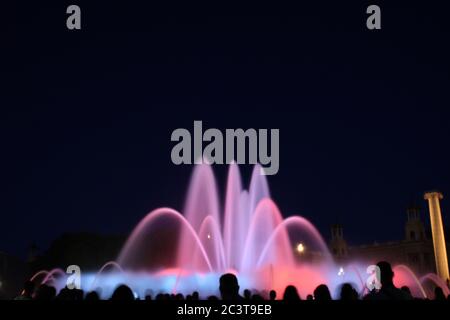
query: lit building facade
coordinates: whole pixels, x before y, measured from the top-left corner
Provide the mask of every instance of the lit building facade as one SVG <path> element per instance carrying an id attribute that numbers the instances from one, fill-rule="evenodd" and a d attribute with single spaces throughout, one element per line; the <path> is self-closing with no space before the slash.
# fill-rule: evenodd
<path id="1" fill-rule="evenodd" d="M 367 263 L 367 265 L 374 264 L 381 260 L 389 261 L 393 265 L 404 264 L 411 268 L 416 274 L 423 275 L 430 272 L 437 273 L 436 262 L 432 235 L 426 231 L 420 215 L 420 208 L 413 206 L 407 209 L 407 217 L 405 225 L 404 236 L 403 240 L 388 242 L 354 246 L 348 245 L 344 237 L 343 228 L 340 224 L 333 225 L 331 229 L 331 240 L 329 244 L 330 250 L 336 261 L 343 263 L 353 261 Z M 449 248 L 450 244 L 448 242 L 446 248 Z"/>

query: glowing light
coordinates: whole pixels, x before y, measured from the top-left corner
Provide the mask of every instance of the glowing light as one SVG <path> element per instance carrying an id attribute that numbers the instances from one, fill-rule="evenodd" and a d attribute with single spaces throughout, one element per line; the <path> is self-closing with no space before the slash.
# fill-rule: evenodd
<path id="1" fill-rule="evenodd" d="M 208 239 L 211 239 L 211 235 L 209 233 L 207 236 Z"/>
<path id="2" fill-rule="evenodd" d="M 296 248 L 296 251 L 301 254 L 302 253 L 305 251 L 305 248 L 303 244 L 301 243 L 299 243 Z"/>
<path id="3" fill-rule="evenodd" d="M 338 274 L 338 276 L 343 276 L 345 274 L 344 269 L 343 267 L 340 267 Z"/>

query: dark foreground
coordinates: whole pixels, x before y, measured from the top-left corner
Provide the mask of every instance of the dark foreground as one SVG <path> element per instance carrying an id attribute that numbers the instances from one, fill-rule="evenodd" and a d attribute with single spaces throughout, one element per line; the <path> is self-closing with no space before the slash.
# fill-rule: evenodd
<path id="1" fill-rule="evenodd" d="M 48 319 L 62 319 L 66 318 L 89 319 L 106 319 L 110 317 L 116 319 L 138 319 L 142 318 L 153 319 L 307 319 L 311 317 L 333 317 L 349 319 L 357 319 L 389 317 L 395 316 L 403 319 L 407 319 L 425 315 L 434 316 L 441 315 L 447 317 L 450 311 L 450 302 L 444 301 L 415 300 L 398 302 L 390 301 L 355 301 L 351 302 L 333 301 L 324 302 L 310 301 L 289 302 L 277 301 L 266 301 L 258 303 L 253 302 L 195 301 L 134 301 L 130 302 L 118 301 L 98 301 L 94 302 L 82 301 L 0 301 L 0 309 L 4 315 L 10 314 L 19 319 L 26 316 L 36 317 Z"/>

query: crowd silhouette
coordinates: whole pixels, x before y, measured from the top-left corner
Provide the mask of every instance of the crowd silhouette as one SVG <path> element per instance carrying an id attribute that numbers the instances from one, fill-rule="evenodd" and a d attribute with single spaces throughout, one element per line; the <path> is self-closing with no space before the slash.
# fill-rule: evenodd
<path id="1" fill-rule="evenodd" d="M 416 299 L 411 294 L 410 289 L 406 286 L 398 288 L 393 284 L 394 273 L 390 264 L 386 261 L 382 261 L 377 264 L 380 270 L 380 282 L 381 288 L 373 290 L 364 294 L 360 294 L 350 283 L 344 283 L 340 286 L 339 291 L 338 300 L 345 301 L 370 300 L 382 300 L 405 301 Z M 101 292 L 100 288 L 86 293 L 78 289 L 70 289 L 66 287 L 58 293 L 55 288 L 46 284 L 42 284 L 37 287 L 32 281 L 27 281 L 20 295 L 15 298 L 15 300 L 35 300 L 40 301 L 61 300 L 82 301 L 96 301 L 100 300 Z M 277 293 L 275 290 L 258 292 L 253 292 L 248 289 L 244 289 L 242 297 L 239 293 L 240 288 L 237 277 L 234 274 L 228 273 L 221 276 L 219 282 L 219 287 L 220 297 L 213 295 L 204 298 L 210 301 L 220 300 L 231 301 L 244 301 L 277 300 Z M 137 297 L 131 288 L 123 284 L 117 287 L 109 299 L 113 301 L 155 300 L 158 301 L 191 301 L 200 300 L 200 294 L 196 291 L 185 296 L 180 293 L 176 294 L 160 293 L 154 295 L 152 290 L 147 290 L 144 297 Z M 329 289 L 326 284 L 321 284 L 315 288 L 312 294 L 306 295 L 306 300 L 323 301 L 329 301 L 333 300 Z M 294 302 L 303 300 L 296 287 L 292 285 L 288 285 L 285 289 L 281 300 L 289 302 Z M 436 287 L 432 299 L 438 301 L 450 301 L 450 295 L 446 298 L 442 288 Z"/>

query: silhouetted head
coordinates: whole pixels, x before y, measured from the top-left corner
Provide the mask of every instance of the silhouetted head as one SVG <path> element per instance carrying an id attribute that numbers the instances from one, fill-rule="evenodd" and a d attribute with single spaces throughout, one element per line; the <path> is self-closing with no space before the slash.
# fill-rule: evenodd
<path id="1" fill-rule="evenodd" d="M 199 300 L 199 293 L 196 291 L 195 290 L 192 294 L 192 299 L 195 300 Z"/>
<path id="2" fill-rule="evenodd" d="M 245 289 L 244 292 L 244 298 L 248 300 L 250 300 L 251 296 L 251 291 L 249 289 Z"/>
<path id="3" fill-rule="evenodd" d="M 313 299 L 313 295 L 309 294 L 308 294 L 306 299 L 310 301 L 314 300 Z"/>
<path id="4" fill-rule="evenodd" d="M 58 300 L 75 300 L 73 296 L 72 291 L 66 287 L 64 287 L 59 293 L 57 297 Z"/>
<path id="5" fill-rule="evenodd" d="M 351 301 L 356 300 L 358 299 L 358 295 L 356 291 L 350 283 L 344 283 L 341 288 L 340 295 L 340 300 L 347 301 Z"/>
<path id="6" fill-rule="evenodd" d="M 284 291 L 283 300 L 288 301 L 294 301 L 301 300 L 296 287 L 292 285 L 288 285 Z"/>
<path id="7" fill-rule="evenodd" d="M 407 286 L 402 286 L 400 289 L 404 292 L 409 295 L 411 295 L 411 292 L 409 287 Z"/>
<path id="8" fill-rule="evenodd" d="M 325 284 L 320 284 L 314 291 L 314 296 L 315 300 L 320 301 L 328 301 L 332 300 L 330 292 L 328 288 Z"/>
<path id="9" fill-rule="evenodd" d="M 382 287 L 384 286 L 388 286 L 393 285 L 393 281 L 394 273 L 392 269 L 391 264 L 385 261 L 381 261 L 377 263 L 377 265 L 380 270 L 380 280 Z"/>
<path id="10" fill-rule="evenodd" d="M 60 291 L 57 297 L 58 300 L 79 301 L 83 300 L 84 293 L 82 290 L 78 289 L 70 289 L 66 286 Z M 56 294 L 56 290 L 55 288 L 55 292 Z"/>
<path id="11" fill-rule="evenodd" d="M 437 300 L 442 301 L 446 299 L 443 291 L 441 287 L 436 287 L 434 291 L 435 295 L 435 300 Z"/>
<path id="12" fill-rule="evenodd" d="M 99 297 L 98 293 L 96 291 L 92 291 L 88 293 L 85 298 L 86 301 L 96 301 L 100 300 Z"/>
<path id="13" fill-rule="evenodd" d="M 275 300 L 276 298 L 276 292 L 275 290 L 271 290 L 269 293 L 270 300 Z"/>
<path id="14" fill-rule="evenodd" d="M 175 295 L 175 300 L 180 301 L 184 300 L 184 298 L 183 294 L 179 293 Z"/>
<path id="15" fill-rule="evenodd" d="M 35 299 L 38 300 L 52 300 L 55 298 L 56 294 L 56 289 L 53 287 L 49 286 L 45 284 L 43 284 L 36 290 Z"/>
<path id="16" fill-rule="evenodd" d="M 256 301 L 262 301 L 265 299 L 259 294 L 254 294 L 251 296 L 251 300 Z"/>
<path id="17" fill-rule="evenodd" d="M 145 292 L 144 297 L 145 295 L 144 299 L 147 301 L 151 301 L 152 299 L 153 291 L 150 289 L 146 289 Z"/>
<path id="18" fill-rule="evenodd" d="M 135 300 L 134 297 L 132 290 L 127 286 L 125 285 L 119 285 L 115 290 L 111 298 L 111 300 L 116 301 L 131 301 Z"/>
<path id="19" fill-rule="evenodd" d="M 233 274 L 229 273 L 225 274 L 223 274 L 220 278 L 220 287 L 219 287 L 222 298 L 222 299 L 227 300 L 231 300 L 238 299 L 240 298 L 239 293 L 239 286 L 237 277 Z"/>

